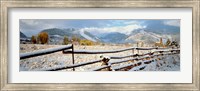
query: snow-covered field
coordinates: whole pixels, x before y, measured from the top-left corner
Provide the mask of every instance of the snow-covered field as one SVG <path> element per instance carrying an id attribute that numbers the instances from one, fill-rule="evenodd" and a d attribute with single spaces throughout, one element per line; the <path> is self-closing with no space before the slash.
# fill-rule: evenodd
<path id="1" fill-rule="evenodd" d="M 57 52 L 55 53 L 49 54 L 47 55 L 30 58 L 20 60 L 20 71 L 28 71 L 40 69 L 50 68 L 58 66 L 67 65 L 73 64 L 72 63 L 72 55 L 70 54 L 64 54 L 61 52 Z M 142 71 L 180 71 L 180 55 L 178 54 L 174 55 L 171 55 L 163 57 L 159 61 L 155 61 L 147 65 L 146 66 Z M 133 54 L 132 50 L 123 52 L 118 53 L 104 54 L 75 54 L 75 63 L 78 63 L 90 61 L 97 60 L 101 59 L 100 56 L 125 56 Z M 127 48 L 131 47 L 133 46 L 119 45 L 112 45 L 114 46 L 108 45 L 103 46 L 98 45 L 92 46 L 84 46 L 76 45 L 74 46 L 75 50 L 115 50 Z M 64 46 L 65 45 L 48 45 L 20 44 L 20 53 L 23 53 L 30 52 L 42 49 L 46 49 L 48 48 Z M 102 63 L 99 62 L 99 63 L 92 64 L 75 68 L 76 71 L 85 71 L 101 66 Z M 117 66 L 127 64 L 131 62 L 125 62 L 127 63 L 123 63 L 113 66 Z M 140 54 L 141 53 L 146 53 L 150 51 L 139 51 Z M 72 71 L 72 69 L 68 69 L 66 70 L 61 70 L 64 71 Z M 134 51 L 134 53 L 137 53 L 138 51 Z M 109 60 L 112 61 L 117 61 L 115 60 Z"/>

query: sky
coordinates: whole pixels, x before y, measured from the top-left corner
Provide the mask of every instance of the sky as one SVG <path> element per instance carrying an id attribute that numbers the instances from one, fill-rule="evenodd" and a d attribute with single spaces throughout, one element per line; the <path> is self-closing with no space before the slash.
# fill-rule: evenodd
<path id="1" fill-rule="evenodd" d="M 30 36 L 38 34 L 40 32 L 45 29 L 54 28 L 66 29 L 67 28 L 74 28 L 80 30 L 85 30 L 94 34 L 104 33 L 111 32 L 118 32 L 126 34 L 130 34 L 131 32 L 132 31 L 137 29 L 146 28 L 162 29 L 166 28 L 166 31 L 168 27 L 176 27 L 180 28 L 180 20 L 178 19 L 167 19 L 159 20 L 161 19 L 155 20 L 145 20 L 139 19 L 141 20 L 135 19 L 123 19 L 119 20 L 107 19 L 86 19 L 78 20 L 72 19 L 74 20 L 66 19 L 20 19 L 19 23 L 20 25 L 20 31 L 24 33 L 26 36 L 30 37 Z"/>

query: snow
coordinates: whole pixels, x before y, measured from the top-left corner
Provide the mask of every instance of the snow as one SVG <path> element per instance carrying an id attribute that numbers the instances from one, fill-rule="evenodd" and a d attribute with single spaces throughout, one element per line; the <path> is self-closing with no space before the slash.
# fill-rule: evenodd
<path id="1" fill-rule="evenodd" d="M 87 39 L 95 42 L 97 41 L 84 33 L 84 30 L 81 29 L 80 32 L 81 36 L 82 36 Z"/>
<path id="2" fill-rule="evenodd" d="M 55 53 L 31 58 L 20 60 L 20 71 L 33 71 L 33 70 L 49 68 L 66 65 L 71 65 L 72 63 L 72 55 L 70 54 L 64 54 L 61 52 L 57 52 Z M 142 62 L 142 64 L 138 66 L 133 68 L 133 71 L 180 71 L 180 55 L 178 54 L 174 54 L 176 55 L 168 55 L 158 58 L 161 58 L 161 60 L 157 60 L 157 57 L 154 58 L 156 59 L 150 59 L 153 60 L 152 62 L 148 64 L 145 64 L 143 63 L 150 60 L 146 60 L 130 61 L 112 65 L 113 69 L 115 67 L 122 66 L 128 64 L 137 63 Z M 94 60 L 98 60 L 101 59 L 100 56 L 108 57 L 113 56 L 124 56 L 131 55 L 132 51 L 133 50 L 129 51 L 112 54 L 90 54 L 92 55 L 84 54 L 76 54 L 74 55 L 75 61 L 75 63 L 80 63 Z M 20 53 L 31 52 L 38 50 L 49 48 L 58 47 L 64 46 L 62 45 L 40 45 L 34 44 L 36 45 L 28 44 L 20 44 Z M 74 46 L 76 50 L 80 50 L 84 48 L 88 50 L 112 50 L 121 49 L 127 46 L 107 46 L 109 45 L 102 46 L 99 45 L 95 46 Z M 98 63 L 92 64 L 80 67 L 75 68 L 77 72 L 78 71 L 87 71 L 94 68 L 101 66 L 102 63 L 100 62 Z M 61 70 L 64 71 L 72 71 L 72 69 L 64 69 L 66 70 Z M 145 53 L 150 51 L 142 51 L 139 53 Z M 113 59 L 108 62 L 111 62 L 118 61 Z M 140 70 L 142 67 L 146 67 L 144 69 Z"/>
<path id="3" fill-rule="evenodd" d="M 180 55 L 178 54 L 174 55 L 168 55 L 164 57 L 163 56 L 161 60 L 156 60 L 155 58 L 154 62 L 151 62 L 151 63 L 147 65 L 143 71 L 180 71 Z"/>

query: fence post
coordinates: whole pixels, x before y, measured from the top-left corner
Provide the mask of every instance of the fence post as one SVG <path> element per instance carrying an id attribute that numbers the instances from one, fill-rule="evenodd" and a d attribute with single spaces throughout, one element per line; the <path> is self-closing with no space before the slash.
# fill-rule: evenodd
<path id="1" fill-rule="evenodd" d="M 72 43 L 72 61 L 73 65 L 75 63 L 74 60 L 75 62 L 74 57 L 74 45 Z M 73 66 L 73 71 L 75 71 L 75 68 Z"/>
<path id="2" fill-rule="evenodd" d="M 139 43 L 137 41 L 137 48 L 139 47 Z M 137 54 L 139 54 L 139 50 L 137 49 Z"/>
<path id="3" fill-rule="evenodd" d="M 109 62 L 110 58 L 108 57 L 103 57 L 101 66 L 106 65 L 110 67 L 106 68 L 103 70 L 101 71 L 112 71 L 111 67 L 110 69 L 111 65 Z"/>
<path id="4" fill-rule="evenodd" d="M 134 55 L 134 48 L 132 51 L 133 55 Z M 134 57 L 135 56 L 133 56 L 133 57 Z"/>

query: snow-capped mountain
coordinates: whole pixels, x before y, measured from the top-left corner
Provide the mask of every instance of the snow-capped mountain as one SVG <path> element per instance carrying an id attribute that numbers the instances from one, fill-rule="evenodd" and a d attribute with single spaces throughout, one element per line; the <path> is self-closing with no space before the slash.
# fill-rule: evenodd
<path id="1" fill-rule="evenodd" d="M 100 39 L 99 38 L 84 30 L 80 30 L 72 28 L 64 29 L 54 28 L 50 28 L 52 29 L 47 29 L 40 31 L 43 32 L 47 32 L 52 40 L 57 41 L 63 41 L 62 38 L 63 40 L 64 36 L 66 36 L 70 38 L 74 37 L 73 36 L 77 37 L 81 39 L 85 39 L 95 42 L 100 41 Z"/>
<path id="2" fill-rule="evenodd" d="M 166 33 L 161 33 L 153 32 L 152 30 L 144 29 L 137 29 L 132 31 L 129 35 L 117 32 L 109 32 L 97 35 L 94 35 L 88 31 L 81 29 L 69 28 L 65 29 L 53 28 L 49 28 L 51 29 L 47 29 L 40 31 L 42 32 L 46 32 L 48 33 L 50 38 L 50 42 L 57 43 L 59 44 L 63 42 L 64 35 L 65 36 L 69 37 L 67 38 L 72 38 L 73 36 L 77 37 L 81 39 L 86 39 L 95 42 L 112 43 L 134 43 L 142 41 L 142 42 L 149 43 L 153 43 L 158 42 L 161 37 L 164 43 L 168 40 L 166 39 L 175 40 L 179 42 L 180 42 L 180 34 L 175 32 L 176 33 L 172 33 L 172 31 L 169 35 L 169 33 L 165 34 Z M 24 37 L 24 36 L 20 31 L 20 37 Z"/>
<path id="3" fill-rule="evenodd" d="M 84 30 L 80 30 L 80 35 L 86 39 L 89 40 L 96 42 L 101 40 L 97 37 L 88 32 Z"/>
<path id="4" fill-rule="evenodd" d="M 128 38 L 125 39 L 125 41 L 131 43 L 129 42 L 134 42 L 132 43 L 141 41 L 147 43 L 152 43 L 156 41 L 160 41 L 159 40 L 161 36 L 154 33 L 146 32 L 146 31 L 142 29 L 140 30 L 136 30 L 131 33 L 128 37 Z"/>
<path id="5" fill-rule="evenodd" d="M 129 38 L 125 39 L 125 41 L 130 43 L 131 42 L 140 42 L 141 41 L 147 43 L 154 43 L 159 41 L 160 39 L 161 37 L 164 43 L 168 40 L 166 39 L 175 40 L 177 39 L 173 36 L 178 36 L 175 34 L 158 34 L 153 32 L 149 32 L 148 30 L 143 29 L 139 29 L 137 30 L 132 31 L 132 33 L 127 37 Z"/>

